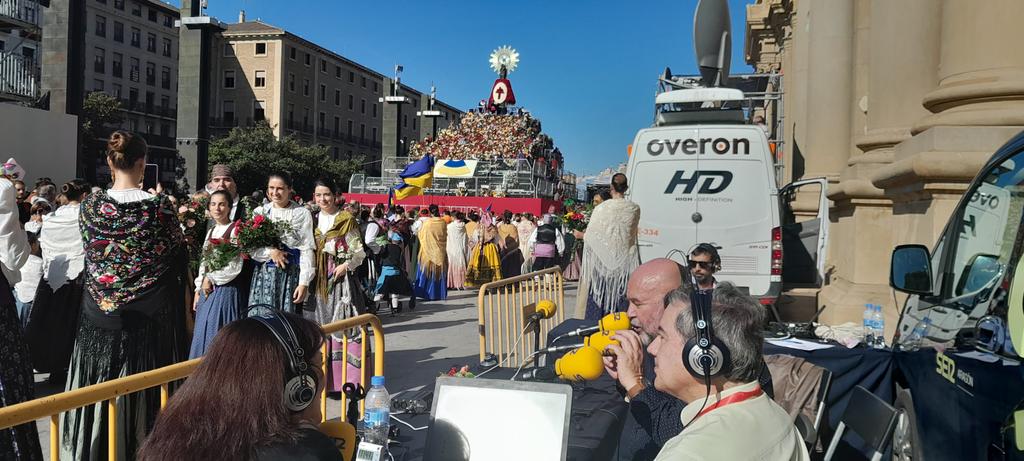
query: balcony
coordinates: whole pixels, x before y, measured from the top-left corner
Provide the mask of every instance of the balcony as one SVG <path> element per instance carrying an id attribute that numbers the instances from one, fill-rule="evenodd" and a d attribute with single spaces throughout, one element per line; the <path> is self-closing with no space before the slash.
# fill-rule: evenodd
<path id="1" fill-rule="evenodd" d="M 36 99 L 39 95 L 39 74 L 35 60 L 20 55 L 7 53 L 0 53 L 0 100 L 8 100 L 27 101 Z M 4 4 L 4 0 L 0 0 L 0 5 Z"/>
<path id="2" fill-rule="evenodd" d="M 28 31 L 32 40 L 38 40 L 42 15 L 41 6 L 37 0 L 0 0 L 0 29 L 22 29 Z"/>

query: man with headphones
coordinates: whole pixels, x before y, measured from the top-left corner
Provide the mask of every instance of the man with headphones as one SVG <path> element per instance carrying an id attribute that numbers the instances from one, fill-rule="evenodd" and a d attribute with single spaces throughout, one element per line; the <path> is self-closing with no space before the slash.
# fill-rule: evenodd
<path id="1" fill-rule="evenodd" d="M 709 243 L 700 243 L 691 251 L 688 260 L 689 267 L 697 286 L 700 291 L 704 291 L 713 290 L 717 284 L 714 274 L 721 270 L 721 259 L 716 247 Z"/>
<path id="2" fill-rule="evenodd" d="M 762 355 L 764 311 L 756 301 L 743 293 L 730 283 L 721 283 L 715 289 L 714 301 L 709 297 L 683 289 L 673 290 L 666 299 L 667 307 L 660 321 L 654 341 L 646 348 L 655 360 L 655 387 L 687 403 L 679 416 L 684 428 L 680 434 L 665 443 L 655 460 L 699 459 L 720 460 L 747 459 L 809 461 L 807 450 L 786 412 L 765 394 L 758 380 L 762 370 Z"/>

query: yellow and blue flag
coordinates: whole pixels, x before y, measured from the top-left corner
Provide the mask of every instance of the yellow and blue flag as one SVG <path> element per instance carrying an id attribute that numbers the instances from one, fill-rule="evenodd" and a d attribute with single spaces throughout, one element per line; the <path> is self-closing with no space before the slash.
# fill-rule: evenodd
<path id="1" fill-rule="evenodd" d="M 423 195 L 423 190 L 432 186 L 433 172 L 435 161 L 434 157 L 428 154 L 409 165 L 399 174 L 399 183 L 392 189 L 395 199 L 400 200 L 410 197 L 419 195 Z"/>

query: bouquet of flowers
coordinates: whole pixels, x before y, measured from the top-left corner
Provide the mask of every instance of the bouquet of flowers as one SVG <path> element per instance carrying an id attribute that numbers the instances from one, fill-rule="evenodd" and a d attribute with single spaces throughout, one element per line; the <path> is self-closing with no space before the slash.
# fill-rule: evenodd
<path id="1" fill-rule="evenodd" d="M 464 378 L 475 378 L 476 375 L 469 370 L 469 365 L 465 365 L 459 368 L 452 366 L 447 373 L 439 373 L 439 376 L 459 377 Z"/>
<path id="2" fill-rule="evenodd" d="M 289 223 L 272 220 L 261 214 L 255 214 L 252 218 L 244 222 L 240 222 L 236 224 L 236 229 L 239 245 L 246 258 L 255 251 L 261 248 L 268 247 L 277 248 L 282 245 L 282 237 L 292 230 Z"/>
<path id="3" fill-rule="evenodd" d="M 227 267 L 230 263 L 242 254 L 242 249 L 228 238 L 222 239 L 214 238 L 209 240 L 209 244 L 204 250 L 202 256 L 202 263 L 206 268 L 208 272 L 213 272 Z"/>
<path id="4" fill-rule="evenodd" d="M 585 231 L 589 222 L 590 216 L 592 212 L 592 208 L 589 204 L 585 206 L 577 205 L 571 208 L 567 208 L 567 212 L 563 216 L 563 222 L 568 231 Z"/>
<path id="5" fill-rule="evenodd" d="M 193 274 L 197 273 L 203 246 L 203 239 L 206 233 L 208 222 L 206 211 L 209 199 L 202 197 L 188 201 L 181 205 L 178 210 L 178 217 L 183 229 L 189 257 L 189 265 Z"/>

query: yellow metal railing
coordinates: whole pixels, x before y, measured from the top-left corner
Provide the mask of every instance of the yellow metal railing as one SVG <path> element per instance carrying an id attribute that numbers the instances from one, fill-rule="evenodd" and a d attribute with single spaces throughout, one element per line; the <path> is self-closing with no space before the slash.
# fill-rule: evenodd
<path id="1" fill-rule="evenodd" d="M 113 461 L 117 460 L 117 417 L 116 398 L 160 386 L 160 409 L 165 408 L 169 395 L 170 384 L 188 377 L 203 359 L 198 358 L 168 366 L 45 397 L 6 407 L 0 408 L 0 429 L 34 422 L 39 419 L 50 418 L 50 460 L 59 460 L 60 445 L 59 440 L 59 419 L 61 413 L 105 401 L 108 409 L 108 459 Z M 384 375 L 384 335 L 379 317 L 369 314 L 365 314 L 323 326 L 324 333 L 330 334 L 353 328 L 359 328 L 363 338 L 367 338 L 367 325 L 371 329 L 374 343 L 373 358 L 373 375 Z M 325 376 L 330 362 L 326 340 L 323 346 L 323 369 Z M 322 420 L 326 420 L 327 413 L 326 382 L 321 403 Z M 367 341 L 363 340 L 361 346 L 360 365 L 365 366 L 367 354 Z M 340 404 L 342 422 L 346 417 L 346 398 L 343 394 Z M 342 382 L 347 381 L 347 361 L 342 367 Z M 360 383 L 367 388 L 366 373 L 361 373 Z M 350 341 L 347 336 L 342 340 L 345 353 Z"/>
<path id="2" fill-rule="evenodd" d="M 500 362 L 508 358 L 514 360 L 513 365 L 518 366 L 535 351 L 532 333 L 528 331 L 517 345 L 516 340 L 524 330 L 526 320 L 536 303 L 542 300 L 550 300 L 556 304 L 556 312 L 552 317 L 539 322 L 540 345 L 546 344 L 549 330 L 565 320 L 564 285 L 561 268 L 556 266 L 551 268 L 485 284 L 479 290 L 477 303 L 478 311 L 479 360 L 483 361 L 487 352 L 493 353 Z"/>

